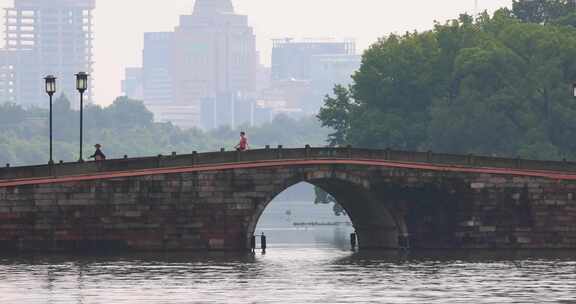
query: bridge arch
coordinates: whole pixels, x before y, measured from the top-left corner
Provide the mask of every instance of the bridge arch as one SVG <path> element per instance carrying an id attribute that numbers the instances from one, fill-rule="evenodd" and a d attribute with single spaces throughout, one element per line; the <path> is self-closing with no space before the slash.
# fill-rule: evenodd
<path id="1" fill-rule="evenodd" d="M 247 231 L 249 236 L 254 234 L 258 223 L 265 210 L 276 197 L 289 188 L 300 183 L 307 183 L 322 189 L 335 198 L 344 209 L 348 215 L 358 236 L 358 244 L 360 249 L 394 249 L 399 248 L 399 241 L 401 237 L 407 234 L 406 225 L 403 218 L 398 216 L 380 200 L 370 190 L 370 183 L 367 179 L 347 173 L 313 173 L 298 174 L 272 184 L 271 190 L 266 196 L 256 203 L 256 208 L 248 223 Z"/>

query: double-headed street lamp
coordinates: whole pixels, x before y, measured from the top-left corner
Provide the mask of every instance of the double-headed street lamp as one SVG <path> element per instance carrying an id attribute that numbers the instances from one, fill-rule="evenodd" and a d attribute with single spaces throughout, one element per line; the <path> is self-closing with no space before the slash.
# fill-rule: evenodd
<path id="1" fill-rule="evenodd" d="M 49 153 L 50 157 L 49 159 L 49 163 L 51 166 L 54 162 L 53 161 L 53 130 L 52 117 L 53 113 L 52 108 L 52 100 L 53 96 L 56 91 L 56 77 L 52 76 L 53 75 L 49 75 L 44 78 L 45 80 L 45 88 L 46 92 L 49 96 L 50 101 L 49 110 Z"/>
<path id="2" fill-rule="evenodd" d="M 80 93 L 80 153 L 79 162 L 83 162 L 83 155 L 82 151 L 83 141 L 83 95 L 86 90 L 87 90 L 88 84 L 88 74 L 84 72 L 79 72 L 76 76 L 76 85 L 77 89 Z"/>

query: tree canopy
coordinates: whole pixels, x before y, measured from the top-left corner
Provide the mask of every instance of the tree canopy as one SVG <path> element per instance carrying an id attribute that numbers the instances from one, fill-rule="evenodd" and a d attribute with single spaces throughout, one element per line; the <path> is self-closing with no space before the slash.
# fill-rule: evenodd
<path id="1" fill-rule="evenodd" d="M 475 19 L 467 15 L 443 24 L 436 24 L 433 30 L 420 33 L 414 32 L 382 38 L 365 52 L 360 70 L 353 76 L 354 84 L 343 93 L 341 86 L 335 89 L 335 97 L 328 96 L 319 116 L 324 125 L 337 130 L 339 144 L 349 144 L 360 147 L 407 149 L 459 153 L 495 154 L 504 156 L 557 159 L 561 157 L 576 157 L 576 101 L 571 92 L 572 83 L 576 80 L 576 28 L 547 21 L 562 15 L 549 7 L 535 19 L 521 15 L 529 7 L 526 1 L 515 1 L 513 10 L 501 9 L 492 16 L 485 13 Z M 566 1 L 533 1 L 543 4 L 554 2 L 558 5 L 568 5 Z"/>
<path id="2" fill-rule="evenodd" d="M 513 0 L 512 10 L 514 15 L 519 19 L 524 22 L 544 24 L 552 23 L 567 16 L 575 13 L 576 7 L 576 3 L 572 0 Z"/>
<path id="3" fill-rule="evenodd" d="M 98 143 L 103 144 L 103 149 L 108 157 L 113 158 L 144 156 L 149 156 L 174 152 L 182 153 L 214 151 L 224 148 L 232 149 L 239 139 L 239 130 L 247 131 L 251 147 L 256 148 L 268 145 L 283 145 L 287 147 L 303 147 L 307 144 L 314 145 L 323 145 L 330 130 L 322 128 L 319 121 L 312 117 L 297 119 L 293 119 L 280 115 L 271 122 L 259 127 L 240 126 L 236 129 L 225 127 L 209 131 L 202 131 L 198 129 L 184 130 L 169 123 L 155 123 L 152 113 L 148 111 L 142 102 L 121 97 L 109 106 L 87 105 L 84 110 L 84 151 L 91 154 L 93 144 Z M 0 163 L 15 165 L 42 164 L 48 162 L 48 110 L 38 108 L 24 109 L 16 104 L 0 104 Z M 79 111 L 72 108 L 70 101 L 63 95 L 54 100 L 53 128 L 55 160 L 73 161 L 78 159 L 79 123 Z"/>

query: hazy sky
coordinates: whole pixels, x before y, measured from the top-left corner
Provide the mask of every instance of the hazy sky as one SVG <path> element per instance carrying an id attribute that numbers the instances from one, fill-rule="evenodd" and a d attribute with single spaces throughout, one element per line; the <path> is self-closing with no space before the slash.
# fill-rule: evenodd
<path id="1" fill-rule="evenodd" d="M 254 27 L 262 62 L 268 65 L 272 38 L 292 37 L 301 38 L 320 38 L 324 37 L 353 38 L 357 40 L 359 51 L 367 47 L 378 38 L 394 32 L 399 33 L 416 29 L 423 30 L 431 28 L 434 21 L 443 21 L 457 17 L 462 12 L 474 12 L 474 0 L 237 0 L 233 0 L 237 12 L 249 16 L 249 24 Z M 101 104 L 110 104 L 116 96 L 121 94 L 120 82 L 124 75 L 124 68 L 130 66 L 139 66 L 141 62 L 144 32 L 172 30 L 178 23 L 179 15 L 191 13 L 194 0 L 96 0 L 95 21 L 95 85 L 96 101 Z M 492 11 L 500 7 L 511 5 L 512 0 L 478 0 L 479 9 Z M 13 0 L 0 0 L 0 7 L 12 6 Z"/>

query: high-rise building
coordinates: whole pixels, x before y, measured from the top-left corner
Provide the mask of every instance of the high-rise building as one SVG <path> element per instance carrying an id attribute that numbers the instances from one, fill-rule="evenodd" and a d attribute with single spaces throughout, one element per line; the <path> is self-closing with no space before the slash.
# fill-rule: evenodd
<path id="1" fill-rule="evenodd" d="M 144 44 L 142 68 L 142 75 L 143 99 L 146 106 L 154 115 L 156 121 L 161 122 L 171 122 L 182 127 L 186 128 L 195 126 L 195 122 L 190 117 L 192 112 L 196 116 L 197 109 L 183 105 L 179 105 L 175 103 L 174 93 L 173 58 L 175 45 L 173 32 L 150 32 L 144 34 Z"/>
<path id="2" fill-rule="evenodd" d="M 75 82 L 75 74 L 81 71 L 92 73 L 92 11 L 95 7 L 95 0 L 15 0 L 14 7 L 5 9 L 5 49 L 0 52 L 0 97 L 7 101 L 11 101 L 24 105 L 45 105 L 45 98 L 43 78 L 50 73 L 58 78 L 58 92 L 71 96 L 76 93 Z M 90 86 L 85 96 L 89 103 L 92 99 L 92 89 Z"/>
<path id="3" fill-rule="evenodd" d="M 13 103 L 16 102 L 16 96 L 15 87 L 16 77 L 14 69 L 19 59 L 16 52 L 12 51 L 4 50 L 0 50 L 0 103 L 9 102 Z"/>
<path id="4" fill-rule="evenodd" d="M 310 113 L 317 112 L 323 103 L 324 97 L 328 94 L 332 94 L 335 85 L 341 85 L 345 87 L 353 83 L 352 75 L 361 67 L 362 56 L 358 55 L 314 55 L 312 59 L 310 67 L 310 75 L 311 85 L 313 92 L 313 98 L 311 102 L 302 107 L 304 111 Z"/>
<path id="5" fill-rule="evenodd" d="M 325 41 L 319 40 L 307 40 L 299 41 L 289 38 L 277 39 L 273 40 L 272 59 L 272 80 L 275 81 L 292 79 L 301 80 L 309 80 L 311 77 L 311 65 L 313 61 L 313 56 L 322 55 L 355 55 L 355 41 L 333 41 L 330 39 Z"/>
<path id="6" fill-rule="evenodd" d="M 233 6 L 230 0 L 196 0 L 192 15 L 181 16 L 179 24 L 175 31 L 173 60 L 174 100 L 176 105 L 189 107 L 191 115 L 189 119 L 197 124 L 201 122 L 200 118 L 202 103 L 210 100 L 218 104 L 212 107 L 219 110 L 217 117 L 223 118 L 216 125 L 234 125 L 234 101 L 255 95 L 256 85 L 256 73 L 258 58 L 253 30 L 248 24 L 248 17 L 235 14 Z"/>
<path id="7" fill-rule="evenodd" d="M 145 104 L 148 106 L 163 106 L 168 105 L 174 102 L 173 82 L 172 70 L 171 66 L 172 62 L 171 58 L 174 51 L 174 33 L 170 32 L 152 32 L 144 34 L 143 67 L 143 91 Z"/>
<path id="8" fill-rule="evenodd" d="M 247 117 L 237 118 L 247 112 L 242 107 L 250 107 L 255 99 L 258 58 L 253 30 L 248 24 L 248 17 L 235 14 L 231 0 L 196 0 L 192 14 L 181 16 L 180 21 L 174 32 L 145 33 L 142 72 L 143 101 L 154 114 L 157 122 L 171 122 L 183 128 L 200 127 L 211 128 L 223 125 L 233 125 L 249 121 Z"/>
<path id="9" fill-rule="evenodd" d="M 271 75 L 272 83 L 269 89 L 262 91 L 261 99 L 281 101 L 292 112 L 300 110 L 308 114 L 315 114 L 320 109 L 325 95 L 331 93 L 333 87 L 337 84 L 347 85 L 351 82 L 353 73 L 360 67 L 361 57 L 356 54 L 354 40 L 337 41 L 332 39 L 318 40 L 296 40 L 289 38 L 275 39 L 273 43 Z M 270 91 L 276 93 L 271 95 Z"/>
<path id="10" fill-rule="evenodd" d="M 125 68 L 125 77 L 122 81 L 122 91 L 124 95 L 132 99 L 143 100 L 143 83 L 142 79 L 143 77 L 143 73 L 142 68 L 137 68 L 131 67 L 133 68 Z"/>

